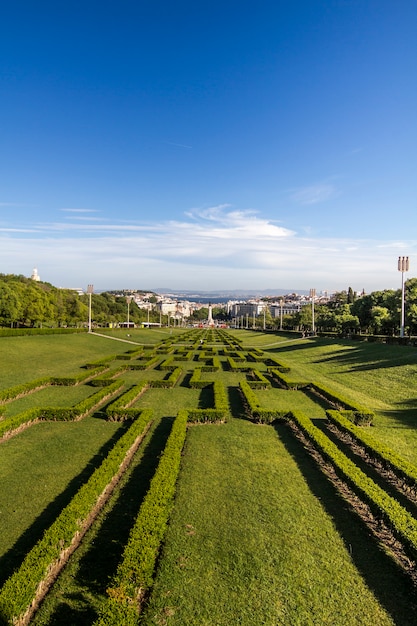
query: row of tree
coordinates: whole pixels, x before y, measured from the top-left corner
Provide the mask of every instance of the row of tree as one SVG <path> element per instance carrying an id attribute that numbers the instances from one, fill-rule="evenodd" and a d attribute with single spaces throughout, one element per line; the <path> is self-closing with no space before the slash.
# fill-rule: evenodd
<path id="1" fill-rule="evenodd" d="M 80 327 L 88 324 L 90 315 L 88 294 L 80 295 L 72 290 L 57 288 L 48 283 L 34 281 L 23 276 L 0 274 L 0 326 L 15 327 L 19 326 L 36 327 L 42 326 L 55 327 Z M 314 327 L 317 332 L 361 333 L 394 335 L 399 333 L 402 295 L 400 290 L 383 290 L 355 297 L 350 287 L 347 291 L 337 292 L 329 302 L 314 306 Z M 91 295 L 91 320 L 98 325 L 126 322 L 128 315 L 128 304 L 125 296 L 112 292 L 105 292 Z M 313 306 L 305 305 L 297 313 L 276 318 L 272 317 L 269 308 L 255 320 L 246 320 L 246 324 L 260 328 L 282 328 L 286 330 L 298 329 L 308 331 L 313 328 Z M 405 329 L 408 334 L 417 335 L 417 278 L 412 278 L 405 282 Z M 132 303 L 129 308 L 129 321 L 137 324 L 148 321 L 168 323 L 167 315 L 161 316 L 155 305 L 157 299 L 155 295 L 150 295 L 149 300 L 151 309 L 147 310 L 141 309 Z M 200 322 L 208 318 L 208 308 L 202 308 L 195 311 L 189 320 L 191 322 Z M 231 321 L 223 308 L 213 308 L 213 318 L 222 321 Z"/>
<path id="2" fill-rule="evenodd" d="M 74 290 L 56 288 L 49 283 L 37 282 L 20 275 L 8 275 L 0 274 L 0 326 L 17 327 L 21 326 L 30 327 L 79 327 L 88 325 L 90 317 L 89 302 L 90 296 L 86 294 L 80 295 Z M 127 321 L 128 307 L 126 297 L 111 293 L 106 292 L 99 294 L 92 294 L 91 303 L 91 318 L 94 324 L 102 325 Z M 146 311 L 140 309 L 135 305 L 129 305 L 129 320 L 135 324 L 148 319 L 148 315 Z M 159 321 L 159 314 L 151 312 L 149 321 Z"/>
<path id="3" fill-rule="evenodd" d="M 316 332 L 336 332 L 341 334 L 356 333 L 363 333 L 381 335 L 397 335 L 401 324 L 402 290 L 389 290 L 377 291 L 357 297 L 352 296 L 352 291 L 349 287 L 349 291 L 337 292 L 329 302 L 314 306 L 314 324 Z M 417 278 L 411 278 L 405 284 L 405 334 L 417 335 Z M 311 330 L 313 326 L 313 306 L 307 305 L 302 307 L 300 311 L 293 315 L 283 316 L 282 325 L 284 329 L 297 327 L 302 330 Z M 281 324 L 281 320 L 274 319 L 274 326 Z"/>

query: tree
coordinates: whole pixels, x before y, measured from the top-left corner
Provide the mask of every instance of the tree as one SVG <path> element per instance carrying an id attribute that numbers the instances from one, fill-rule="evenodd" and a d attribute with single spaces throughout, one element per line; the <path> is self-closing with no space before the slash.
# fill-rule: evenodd
<path id="1" fill-rule="evenodd" d="M 11 326 L 19 320 L 21 312 L 20 301 L 18 295 L 14 289 L 5 283 L 0 285 L 0 325 L 7 326 Z"/>

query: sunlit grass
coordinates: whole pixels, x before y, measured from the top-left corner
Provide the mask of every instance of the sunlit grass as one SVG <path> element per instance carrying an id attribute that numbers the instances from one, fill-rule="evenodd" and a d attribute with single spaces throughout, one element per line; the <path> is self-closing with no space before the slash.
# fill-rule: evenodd
<path id="1" fill-rule="evenodd" d="M 53 335 L 41 335 L 14 337 L 1 337 L 0 342 L 0 388 L 4 389 L 25 382 L 52 375 L 61 376 L 80 373 L 80 367 L 88 362 L 97 360 L 104 357 L 125 352 L 133 347 L 128 344 L 117 341 L 112 341 L 86 333 L 87 334 Z"/>
<path id="2" fill-rule="evenodd" d="M 79 385 L 75 386 L 49 386 L 43 389 L 33 392 L 6 404 L 4 408 L 4 416 L 14 415 L 30 408 L 42 406 L 65 407 L 70 407 L 78 403 L 97 392 L 97 388 L 86 385 Z"/>
<path id="3" fill-rule="evenodd" d="M 245 421 L 233 420 L 224 426 L 192 427 L 189 433 L 178 488 L 176 503 L 150 602 L 140 623 L 149 626 L 156 624 L 198 626 L 261 625 L 324 624 L 335 625 L 370 624 L 386 625 L 394 623 L 377 601 L 352 563 L 349 553 L 325 510 L 309 489 L 294 460 L 288 453 L 272 427 L 257 426 Z"/>
<path id="4" fill-rule="evenodd" d="M 88 469 L 93 459 L 120 428 L 119 424 L 92 418 L 86 418 L 80 422 L 46 422 L 33 426 L 19 435 L 1 444 L 0 465 L 0 521 L 2 530 L 0 534 L 0 556 L 13 545 L 26 530 L 44 513 L 46 508 L 68 488 L 71 482 Z"/>

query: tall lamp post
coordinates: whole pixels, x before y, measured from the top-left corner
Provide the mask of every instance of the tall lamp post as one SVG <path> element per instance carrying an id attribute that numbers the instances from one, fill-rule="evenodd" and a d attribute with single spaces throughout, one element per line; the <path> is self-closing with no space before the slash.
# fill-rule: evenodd
<path id="1" fill-rule="evenodd" d="M 88 332 L 91 332 L 92 328 L 91 314 L 92 304 L 92 294 L 94 290 L 94 288 L 92 284 L 87 285 L 87 292 L 89 296 L 88 320 Z"/>
<path id="2" fill-rule="evenodd" d="M 127 327 L 130 328 L 130 304 L 133 298 L 132 296 L 126 296 L 127 308 Z"/>
<path id="3" fill-rule="evenodd" d="M 402 275 L 401 301 L 401 320 L 400 333 L 400 337 L 404 337 L 405 315 L 405 293 L 404 272 L 409 271 L 409 257 L 403 257 L 398 257 L 398 271 L 400 271 Z"/>
<path id="4" fill-rule="evenodd" d="M 280 329 L 282 332 L 283 326 L 283 299 L 280 299 Z"/>
<path id="5" fill-rule="evenodd" d="M 312 304 L 312 334 L 315 335 L 315 321 L 314 302 L 316 294 L 316 289 L 310 289 L 310 296 Z"/>

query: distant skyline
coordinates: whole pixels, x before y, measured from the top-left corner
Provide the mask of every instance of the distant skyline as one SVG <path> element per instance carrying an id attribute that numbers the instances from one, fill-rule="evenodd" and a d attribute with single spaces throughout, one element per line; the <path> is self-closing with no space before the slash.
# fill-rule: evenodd
<path id="1" fill-rule="evenodd" d="M 7 4 L 0 10 L 0 273 L 30 275 L 36 266 L 41 279 L 61 287 L 130 288 L 208 291 L 284 289 L 328 291 L 398 289 L 402 282 L 397 267 L 398 255 L 411 258 L 407 279 L 417 275 L 417 3 L 413 0 L 335 0 L 192 2 L 91 1 L 66 3 L 25 1 Z"/>

